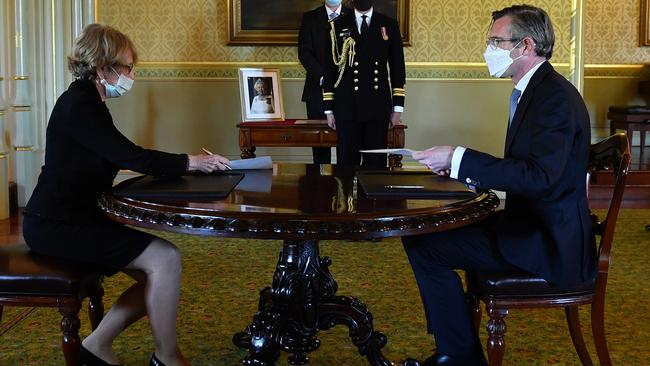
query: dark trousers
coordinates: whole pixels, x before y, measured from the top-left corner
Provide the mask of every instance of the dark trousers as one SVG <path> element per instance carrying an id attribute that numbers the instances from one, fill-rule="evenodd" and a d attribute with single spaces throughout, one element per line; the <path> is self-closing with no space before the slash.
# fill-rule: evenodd
<path id="1" fill-rule="evenodd" d="M 312 147 L 313 160 L 314 164 L 331 164 L 331 147 Z M 323 109 L 322 99 L 315 101 L 310 101 L 306 102 L 307 114 L 308 119 L 326 119 Z"/>
<path id="2" fill-rule="evenodd" d="M 389 119 L 387 116 L 386 119 L 365 121 L 345 120 L 336 119 L 337 139 L 337 165 L 346 166 L 360 166 L 365 169 L 385 169 L 387 165 L 387 154 L 363 154 L 363 159 L 360 150 L 371 149 L 383 149 L 387 147 L 387 138 Z"/>
<path id="3" fill-rule="evenodd" d="M 426 316 L 428 331 L 434 335 L 437 352 L 455 356 L 467 355 L 481 350 L 481 345 L 471 319 L 470 310 L 460 277 L 453 269 L 474 270 L 490 270 L 503 271 L 512 270 L 516 268 L 504 260 L 498 251 L 495 235 L 486 223 L 450 231 L 402 238 L 405 250 L 413 270 L 420 292 Z"/>

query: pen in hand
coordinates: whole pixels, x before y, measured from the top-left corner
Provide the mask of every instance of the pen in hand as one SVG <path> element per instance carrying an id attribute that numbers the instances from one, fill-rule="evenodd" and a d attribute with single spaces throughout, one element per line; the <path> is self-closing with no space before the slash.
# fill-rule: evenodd
<path id="1" fill-rule="evenodd" d="M 203 147 L 201 149 L 205 154 L 210 155 L 215 155 L 212 152 Z M 224 164 L 224 166 L 225 166 L 227 170 L 232 170 L 232 168 L 228 165 Z"/>

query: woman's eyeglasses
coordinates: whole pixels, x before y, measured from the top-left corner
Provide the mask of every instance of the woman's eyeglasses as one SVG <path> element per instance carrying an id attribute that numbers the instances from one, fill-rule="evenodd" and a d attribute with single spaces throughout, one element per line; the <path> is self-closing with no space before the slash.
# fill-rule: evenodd
<path id="1" fill-rule="evenodd" d="M 117 63 L 116 65 L 124 68 L 128 70 L 128 73 L 131 73 L 133 70 L 135 66 L 134 64 L 127 64 Z"/>

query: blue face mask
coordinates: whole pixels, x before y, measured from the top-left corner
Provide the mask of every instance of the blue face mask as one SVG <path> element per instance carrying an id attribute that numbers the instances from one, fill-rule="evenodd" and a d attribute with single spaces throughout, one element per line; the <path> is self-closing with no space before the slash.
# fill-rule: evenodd
<path id="1" fill-rule="evenodd" d="M 101 79 L 100 82 L 105 88 L 105 92 L 106 98 L 116 98 L 121 96 L 127 93 L 132 87 L 134 80 L 129 78 L 122 74 L 118 74 L 113 68 L 112 71 L 118 75 L 118 79 L 115 85 L 111 84 L 107 81 L 105 79 Z"/>
<path id="2" fill-rule="evenodd" d="M 329 6 L 333 7 L 337 7 L 341 4 L 341 0 L 325 0 L 325 3 Z"/>

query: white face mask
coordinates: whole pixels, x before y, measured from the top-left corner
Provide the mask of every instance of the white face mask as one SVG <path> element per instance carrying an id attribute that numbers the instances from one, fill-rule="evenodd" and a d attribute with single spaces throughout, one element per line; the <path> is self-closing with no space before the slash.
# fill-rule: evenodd
<path id="1" fill-rule="evenodd" d="M 129 78 L 122 74 L 118 74 L 115 70 L 111 70 L 118 75 L 118 79 L 115 85 L 109 83 L 109 82 L 102 78 L 100 82 L 105 88 L 105 92 L 106 98 L 116 98 L 123 95 L 129 91 L 132 87 L 134 80 Z"/>
<path id="2" fill-rule="evenodd" d="M 488 45 L 484 54 L 484 58 L 487 64 L 489 72 L 491 76 L 499 78 L 503 76 L 506 70 L 512 65 L 514 61 L 522 57 L 523 54 L 514 59 L 512 59 L 510 55 L 511 51 L 515 49 L 519 45 L 521 41 L 520 41 L 510 50 L 506 50 L 501 48 Z"/>
<path id="3" fill-rule="evenodd" d="M 337 7 L 341 4 L 341 0 L 325 0 L 325 3 L 330 6 L 332 7 L 336 6 Z"/>

